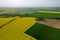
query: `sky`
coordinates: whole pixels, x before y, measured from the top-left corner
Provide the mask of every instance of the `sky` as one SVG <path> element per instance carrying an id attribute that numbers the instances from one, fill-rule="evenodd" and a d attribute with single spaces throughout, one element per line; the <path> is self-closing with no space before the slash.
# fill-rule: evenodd
<path id="1" fill-rule="evenodd" d="M 0 0 L 0 7 L 60 7 L 60 0 Z"/>

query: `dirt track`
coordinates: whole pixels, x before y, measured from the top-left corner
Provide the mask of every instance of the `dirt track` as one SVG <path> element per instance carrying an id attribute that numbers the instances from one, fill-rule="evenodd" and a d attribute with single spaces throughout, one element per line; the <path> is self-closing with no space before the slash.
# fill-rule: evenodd
<path id="1" fill-rule="evenodd" d="M 46 19 L 42 21 L 37 21 L 37 23 L 40 23 L 45 25 L 52 26 L 52 27 L 60 29 L 60 20 L 54 19 Z"/>

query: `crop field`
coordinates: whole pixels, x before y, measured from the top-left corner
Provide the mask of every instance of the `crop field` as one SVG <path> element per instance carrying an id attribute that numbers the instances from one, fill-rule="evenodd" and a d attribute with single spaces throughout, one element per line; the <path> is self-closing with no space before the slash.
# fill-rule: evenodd
<path id="1" fill-rule="evenodd" d="M 11 20 L 16 18 L 17 17 L 10 18 L 12 17 L 8 18 L 0 18 L 0 26 L 4 24 L 5 24 Z"/>
<path id="2" fill-rule="evenodd" d="M 0 14 L 6 14 L 10 13 L 15 12 L 15 10 L 12 10 L 8 11 L 0 12 Z"/>
<path id="3" fill-rule="evenodd" d="M 56 12 L 44 11 L 39 11 L 37 12 L 32 13 L 28 16 L 32 17 L 43 18 L 60 18 L 60 12 Z"/>
<path id="4" fill-rule="evenodd" d="M 9 12 L 0 12 L 0 14 L 4 14 Z"/>
<path id="5" fill-rule="evenodd" d="M 37 24 L 33 25 L 30 29 L 28 29 L 25 33 L 37 39 L 38 40 L 60 40 L 60 29 L 57 29 L 43 24 L 35 23 Z"/>
<path id="6" fill-rule="evenodd" d="M 37 11 L 40 12 L 49 13 L 60 14 L 60 12 L 48 11 Z"/>
<path id="7" fill-rule="evenodd" d="M 20 9 L 17 10 L 15 11 L 16 10 L 6 11 L 6 12 L 0 12 L 0 40 L 60 40 L 60 21 L 58 21 L 58 18 L 60 20 L 60 12 L 58 11 L 55 12 L 55 11 L 38 11 L 38 10 L 36 10 L 35 11 L 31 9 L 31 11 L 28 9 L 28 11 L 27 10 L 26 11 L 25 10 L 24 11 L 22 10 L 20 11 Z M 51 19 L 51 21 L 48 21 L 48 19 Z M 46 22 L 45 24 L 44 23 L 40 23 L 41 22 Z M 55 20 L 57 20 L 57 22 L 55 22 Z M 44 20 L 41 20 L 41 19 L 44 19 Z M 54 27 L 51 26 L 53 25 Z M 50 23 L 52 23 L 51 25 Z M 53 18 L 53 21 L 52 21 Z M 59 22 L 59 23 L 56 23 Z M 56 27 L 55 27 L 56 24 Z M 54 20 L 54 19 L 56 19 Z M 40 9 L 39 9 L 40 10 Z M 31 12 L 32 11 L 32 12 Z M 47 19 L 47 20 L 46 19 Z M 54 22 L 53 22 L 54 21 Z M 46 23 L 47 23 L 47 24 Z M 46 25 L 45 25 L 46 24 Z M 48 24 L 49 24 L 49 25 Z M 53 24 L 54 24 L 54 25 Z M 58 24 L 59 24 L 59 25 Z M 57 27 L 58 26 L 58 27 Z"/>
<path id="8" fill-rule="evenodd" d="M 29 17 L 19 18 L 21 17 L 12 17 L 10 18 L 0 18 L 1 24 L 0 22 L 0 26 L 4 24 L 5 25 L 1 27 L 0 30 L 0 40 L 36 40 L 36 39 L 24 33 L 24 32 L 30 28 L 30 27 L 36 23 L 35 18 Z"/>

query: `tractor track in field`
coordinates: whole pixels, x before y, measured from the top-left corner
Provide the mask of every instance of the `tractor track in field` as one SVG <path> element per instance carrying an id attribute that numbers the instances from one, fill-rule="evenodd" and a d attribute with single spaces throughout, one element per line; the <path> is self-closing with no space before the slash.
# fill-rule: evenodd
<path id="1" fill-rule="evenodd" d="M 49 26 L 59 29 L 60 29 L 60 20 L 54 19 L 45 19 L 42 21 L 37 21 L 37 23 L 43 24 Z"/>
<path id="2" fill-rule="evenodd" d="M 6 25 L 7 25 L 15 20 L 17 18 L 15 18 L 6 23 L 0 26 L 0 28 L 1 28 Z"/>

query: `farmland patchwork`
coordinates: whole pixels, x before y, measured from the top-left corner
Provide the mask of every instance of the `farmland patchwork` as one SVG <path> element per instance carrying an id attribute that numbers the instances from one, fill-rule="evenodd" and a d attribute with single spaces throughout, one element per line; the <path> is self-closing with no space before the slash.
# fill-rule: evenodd
<path id="1" fill-rule="evenodd" d="M 14 17 L 10 18 L 0 18 L 1 19 L 0 22 L 1 20 L 0 26 L 7 23 L 7 25 L 1 27 L 0 30 L 0 40 L 36 40 L 36 39 L 24 33 L 24 32 L 30 28 L 30 27 L 36 23 L 35 18 L 29 17 L 30 18 L 26 17 L 22 18 L 18 17 Z"/>

